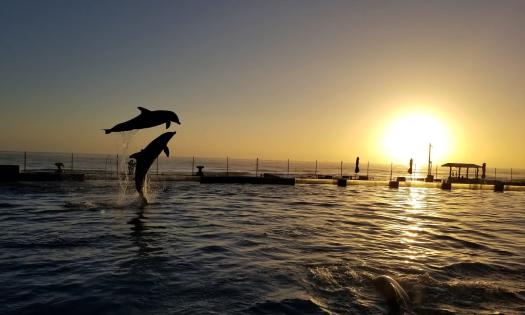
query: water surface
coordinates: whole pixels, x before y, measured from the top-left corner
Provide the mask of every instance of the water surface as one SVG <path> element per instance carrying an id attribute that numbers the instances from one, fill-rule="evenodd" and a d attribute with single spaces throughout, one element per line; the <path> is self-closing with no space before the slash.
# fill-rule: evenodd
<path id="1" fill-rule="evenodd" d="M 383 314 L 388 309 L 370 281 L 378 275 L 389 275 L 397 279 L 411 297 L 415 314 L 524 314 L 525 308 L 525 195 L 522 191 L 499 193 L 470 190 L 442 191 L 438 189 L 402 188 L 396 190 L 380 187 L 355 186 L 343 188 L 327 185 L 267 186 L 245 185 L 208 185 L 185 182 L 159 182 L 150 187 L 152 203 L 145 208 L 140 219 L 133 191 L 124 196 L 117 181 L 89 181 L 81 183 L 38 183 L 4 184 L 0 185 L 0 228 L 3 232 L 0 242 L 0 298 L 1 314 L 168 314 Z"/>

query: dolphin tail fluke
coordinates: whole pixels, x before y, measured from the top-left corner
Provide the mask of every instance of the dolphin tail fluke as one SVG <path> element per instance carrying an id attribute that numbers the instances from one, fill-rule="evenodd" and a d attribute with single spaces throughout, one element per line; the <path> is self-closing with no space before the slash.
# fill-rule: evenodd
<path id="1" fill-rule="evenodd" d="M 111 129 L 103 129 L 105 132 L 105 134 L 108 134 L 112 132 Z"/>

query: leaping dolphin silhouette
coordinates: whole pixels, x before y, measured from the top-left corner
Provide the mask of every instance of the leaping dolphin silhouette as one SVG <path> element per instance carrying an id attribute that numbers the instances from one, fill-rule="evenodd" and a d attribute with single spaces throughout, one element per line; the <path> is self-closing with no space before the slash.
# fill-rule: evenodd
<path id="1" fill-rule="evenodd" d="M 167 145 L 170 140 L 175 134 L 177 132 L 166 132 L 152 141 L 151 143 L 147 145 L 145 149 L 131 155 L 130 154 L 130 158 L 134 158 L 136 160 L 135 179 L 135 185 L 137 192 L 138 192 L 143 204 L 147 204 L 147 200 L 144 195 L 144 183 L 146 175 L 148 171 L 155 159 L 159 156 L 163 150 L 169 158 L 169 149 Z"/>
<path id="2" fill-rule="evenodd" d="M 106 135 L 112 132 L 116 132 L 129 131 L 135 129 L 142 129 L 157 126 L 162 124 L 166 124 L 166 129 L 170 127 L 171 122 L 176 122 L 174 123 L 180 124 L 179 118 L 174 112 L 165 110 L 156 110 L 152 111 L 142 107 L 138 107 L 140 114 L 132 119 L 125 122 L 120 123 L 109 129 L 104 129 Z"/>

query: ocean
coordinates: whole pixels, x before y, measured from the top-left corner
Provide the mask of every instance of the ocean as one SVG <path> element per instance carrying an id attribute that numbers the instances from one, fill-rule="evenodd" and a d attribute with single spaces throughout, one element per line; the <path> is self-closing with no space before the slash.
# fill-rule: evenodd
<path id="1" fill-rule="evenodd" d="M 392 276 L 407 291 L 413 314 L 525 314 L 525 193 L 520 191 L 493 192 L 489 190 L 452 190 L 406 187 L 397 189 L 375 186 L 297 185 L 293 186 L 200 184 L 196 182 L 152 181 L 148 187 L 150 204 L 141 210 L 132 183 L 113 180 L 89 180 L 82 182 L 38 182 L 0 183 L 0 314 L 386 314 L 388 306 L 371 281 L 381 275 Z M 98 155 L 74 159 L 73 169 L 108 172 L 117 165 Z M 159 161 L 160 172 L 191 172 L 192 158 Z M 27 170 L 53 169 L 57 155 L 40 153 L 40 160 L 31 153 Z M 231 171 L 252 172 L 256 161 L 240 162 L 229 160 Z M 23 163 L 19 152 L 0 155 L 1 164 Z M 212 160 L 197 159 L 207 170 L 224 171 L 223 161 L 214 165 Z M 312 162 L 304 166 L 291 165 L 292 173 L 311 171 Z M 337 173 L 339 165 L 334 162 L 330 169 L 321 167 L 320 173 Z M 288 172 L 287 161 L 273 161 L 282 172 Z M 277 166 L 271 167 L 261 162 L 261 171 L 275 171 Z M 64 154 L 61 159 L 67 169 L 70 155 Z M 350 176 L 354 166 L 348 166 Z"/>

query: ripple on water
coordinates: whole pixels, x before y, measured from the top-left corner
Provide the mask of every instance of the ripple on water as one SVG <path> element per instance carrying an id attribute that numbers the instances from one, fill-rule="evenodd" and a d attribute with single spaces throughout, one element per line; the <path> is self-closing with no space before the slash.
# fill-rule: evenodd
<path id="1" fill-rule="evenodd" d="M 358 186 L 347 188 L 306 185 L 287 187 L 244 185 L 201 185 L 197 183 L 169 182 L 153 187 L 154 202 L 143 209 L 137 208 L 135 196 L 116 195 L 119 189 L 109 182 L 74 183 L 74 187 L 31 184 L 11 187 L 0 192 L 0 229 L 4 232 L 0 242 L 0 304 L 8 308 L 2 313 L 41 314 L 74 313 L 120 314 L 138 313 L 161 314 L 169 313 L 294 314 L 379 314 L 387 311 L 387 306 L 370 281 L 380 275 L 388 275 L 396 279 L 407 292 L 417 314 L 487 313 L 523 314 L 525 302 L 525 240 L 523 212 L 525 201 L 522 194 L 495 194 L 490 191 L 461 191 L 445 192 L 438 189 L 408 189 L 390 190 L 386 188 Z"/>

